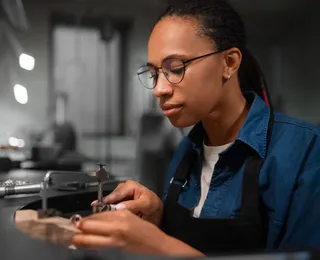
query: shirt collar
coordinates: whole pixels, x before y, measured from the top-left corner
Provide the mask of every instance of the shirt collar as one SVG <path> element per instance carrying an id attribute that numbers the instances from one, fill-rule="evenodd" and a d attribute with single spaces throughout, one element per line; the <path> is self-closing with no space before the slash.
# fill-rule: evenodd
<path id="1" fill-rule="evenodd" d="M 259 96 L 252 92 L 245 92 L 244 95 L 248 103 L 251 104 L 248 114 L 244 123 L 241 128 L 236 140 L 244 143 L 256 151 L 263 160 L 265 159 L 267 146 L 267 135 L 270 113 L 269 109 L 264 102 Z M 205 136 L 204 129 L 201 122 L 194 126 L 188 136 L 189 141 L 191 142 L 193 146 L 199 153 L 202 149 L 203 143 Z"/>

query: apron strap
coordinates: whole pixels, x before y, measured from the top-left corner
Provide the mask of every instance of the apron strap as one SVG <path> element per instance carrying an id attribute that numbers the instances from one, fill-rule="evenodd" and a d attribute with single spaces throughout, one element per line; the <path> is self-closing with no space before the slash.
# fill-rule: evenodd
<path id="1" fill-rule="evenodd" d="M 241 213 L 245 216 L 251 216 L 255 218 L 261 218 L 261 211 L 264 210 L 263 204 L 260 198 L 259 193 L 259 177 L 260 171 L 263 161 L 259 155 L 255 154 L 250 156 L 246 160 L 245 169 L 242 186 L 242 202 Z M 270 107 L 270 115 L 268 125 L 266 141 L 266 152 L 267 154 L 271 139 L 274 122 L 274 114 L 273 109 L 274 108 Z"/>
<path id="2" fill-rule="evenodd" d="M 192 169 L 192 164 L 194 160 L 198 154 L 197 153 L 194 149 L 190 149 L 184 156 L 177 168 L 173 178 L 170 181 L 166 201 L 170 203 L 176 203 L 178 199 L 179 195 L 181 191 L 187 184 L 189 179 L 189 175 Z"/>
<path id="3" fill-rule="evenodd" d="M 242 198 L 241 215 L 245 217 L 255 218 L 256 219 L 260 219 L 260 212 L 259 207 L 260 203 L 259 198 L 259 177 L 260 169 L 262 165 L 262 159 L 257 155 L 253 156 L 249 156 L 246 160 L 244 174 L 242 184 Z"/>

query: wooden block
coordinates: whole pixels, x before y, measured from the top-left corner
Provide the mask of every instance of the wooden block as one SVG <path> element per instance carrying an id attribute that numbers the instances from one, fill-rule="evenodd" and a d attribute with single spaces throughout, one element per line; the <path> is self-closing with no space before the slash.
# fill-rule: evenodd
<path id="1" fill-rule="evenodd" d="M 60 217 L 38 218 L 38 212 L 31 210 L 21 210 L 16 212 L 15 217 L 15 221 L 17 229 L 24 233 L 28 235 L 32 238 L 39 239 L 56 244 L 65 246 L 69 247 L 71 244 L 72 236 L 82 232 L 68 219 Z"/>
<path id="2" fill-rule="evenodd" d="M 15 212 L 15 222 L 18 223 L 22 221 L 24 221 L 29 220 L 27 221 L 33 220 L 37 220 L 38 218 L 38 212 L 34 210 L 19 210 Z"/>

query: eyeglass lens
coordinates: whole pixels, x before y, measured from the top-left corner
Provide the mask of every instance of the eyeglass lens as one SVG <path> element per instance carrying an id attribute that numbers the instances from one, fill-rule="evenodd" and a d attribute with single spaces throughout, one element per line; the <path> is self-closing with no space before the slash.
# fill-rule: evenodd
<path id="1" fill-rule="evenodd" d="M 163 73 L 168 81 L 173 84 L 177 84 L 181 82 L 184 76 L 185 71 L 185 67 L 184 63 L 180 59 L 174 58 L 172 58 L 164 61 L 160 69 L 158 69 L 152 66 L 144 66 L 140 68 L 137 74 L 138 74 L 139 79 L 144 86 L 149 89 L 153 89 L 157 83 L 157 78 L 158 80 L 159 73 Z"/>

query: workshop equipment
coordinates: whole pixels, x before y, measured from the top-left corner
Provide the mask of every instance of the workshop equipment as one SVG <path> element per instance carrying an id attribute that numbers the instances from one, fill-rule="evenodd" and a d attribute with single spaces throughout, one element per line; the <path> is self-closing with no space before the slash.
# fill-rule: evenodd
<path id="1" fill-rule="evenodd" d="M 98 182 L 98 202 L 101 202 L 92 210 L 95 212 L 100 212 L 103 208 L 102 202 L 103 194 L 103 182 L 109 179 L 110 179 L 110 173 L 106 171 L 103 164 L 97 164 L 99 165 L 99 169 L 97 171 L 88 173 L 84 172 L 79 172 L 57 171 L 50 171 L 45 175 L 44 180 L 41 185 L 41 190 L 40 194 L 42 199 L 42 207 L 43 211 L 48 209 L 47 201 L 48 193 L 49 188 L 50 190 L 52 177 L 54 175 L 60 175 L 64 174 L 73 175 L 84 175 L 88 176 L 88 175 L 96 178 Z"/>

